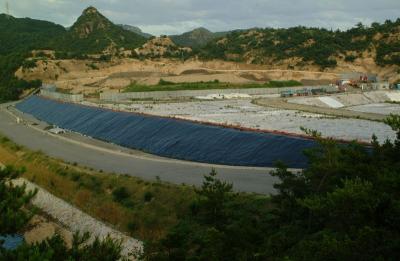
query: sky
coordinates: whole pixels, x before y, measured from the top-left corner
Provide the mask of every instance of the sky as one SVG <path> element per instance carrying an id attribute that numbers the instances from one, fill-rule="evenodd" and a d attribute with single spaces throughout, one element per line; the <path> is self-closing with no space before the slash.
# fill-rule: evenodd
<path id="1" fill-rule="evenodd" d="M 205 27 L 214 32 L 257 27 L 263 27 L 286 28 L 300 25 L 333 29 L 347 29 L 360 22 L 368 25 L 374 22 L 383 22 L 388 19 L 395 20 L 400 18 L 400 0 L 0 0 L 0 13 L 6 13 L 6 2 L 9 1 L 10 14 L 16 17 L 28 17 L 55 22 L 64 26 L 71 26 L 84 9 L 89 6 L 94 6 L 103 14 L 115 23 L 132 25 L 140 27 L 143 31 L 154 35 L 171 34 L 179 34 L 200 27 Z"/>

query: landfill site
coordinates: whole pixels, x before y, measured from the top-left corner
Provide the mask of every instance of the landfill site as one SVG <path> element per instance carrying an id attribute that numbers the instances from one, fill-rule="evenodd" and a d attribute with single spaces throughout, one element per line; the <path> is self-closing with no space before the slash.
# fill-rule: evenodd
<path id="1" fill-rule="evenodd" d="M 369 142 L 374 133 L 380 141 L 395 138 L 395 133 L 386 125 L 374 118 L 384 118 L 391 113 L 400 114 L 400 105 L 392 102 L 400 101 L 400 92 L 391 91 L 376 91 L 362 94 L 341 94 L 333 96 L 305 97 L 296 97 L 284 99 L 273 96 L 265 97 L 261 96 L 241 98 L 234 97 L 229 99 L 203 100 L 197 100 L 181 102 L 175 101 L 153 102 L 105 103 L 82 102 L 83 104 L 117 110 L 163 116 L 183 119 L 200 122 L 221 124 L 230 127 L 266 131 L 276 131 L 289 134 L 304 134 L 300 127 L 320 131 L 324 136 L 344 140 L 356 140 Z M 348 110 L 354 117 L 342 117 L 323 113 L 324 108 Z M 302 111 L 303 107 L 314 106 L 315 112 Z M 278 108 L 270 106 L 272 100 L 275 106 L 277 100 L 280 101 Z M 360 112 L 367 113 L 367 117 L 360 120 Z M 285 103 L 289 103 L 291 109 L 286 109 Z M 368 116 L 372 117 L 368 121 Z"/>
<path id="2" fill-rule="evenodd" d="M 289 167 L 300 168 L 305 166 L 304 149 L 315 146 L 315 141 L 304 133 L 304 129 L 319 131 L 323 137 L 329 137 L 344 143 L 354 141 L 368 145 L 375 134 L 379 142 L 396 139 L 395 132 L 383 121 L 391 114 L 400 114 L 400 96 L 399 85 L 378 80 L 374 75 L 351 73 L 342 76 L 329 84 L 292 87 L 270 88 L 261 87 L 248 88 L 137 92 L 106 91 L 95 97 L 78 93 L 60 92 L 56 85 L 44 85 L 38 95 L 28 98 L 16 105 L 17 109 L 47 123 L 52 127 L 51 132 L 62 135 L 66 132 L 72 132 L 154 155 L 174 159 L 212 164 L 263 167 L 273 167 L 277 160 L 286 160 Z"/>

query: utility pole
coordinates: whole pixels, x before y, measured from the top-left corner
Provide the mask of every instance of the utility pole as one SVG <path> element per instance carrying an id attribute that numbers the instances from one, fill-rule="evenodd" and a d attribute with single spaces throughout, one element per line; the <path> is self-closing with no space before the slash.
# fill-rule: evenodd
<path id="1" fill-rule="evenodd" d="M 10 2 L 6 1 L 6 11 L 7 17 L 10 17 L 9 3 Z"/>

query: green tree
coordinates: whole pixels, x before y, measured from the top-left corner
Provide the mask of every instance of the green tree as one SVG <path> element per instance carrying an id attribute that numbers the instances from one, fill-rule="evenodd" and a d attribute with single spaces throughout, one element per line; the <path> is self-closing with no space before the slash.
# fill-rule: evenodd
<path id="1" fill-rule="evenodd" d="M 57 234 L 51 238 L 39 243 L 33 245 L 23 244 L 14 250 L 6 250 L 0 246 L 0 260 L 19 260 L 40 261 L 44 260 L 55 261 L 76 261 L 80 260 L 95 261 L 100 260 L 109 261 L 124 260 L 121 255 L 122 246 L 120 241 L 107 237 L 101 241 L 97 236 L 94 240 L 90 240 L 91 237 L 89 233 L 80 234 L 76 233 L 73 238 L 72 248 L 68 248 L 62 238 Z M 26 185 L 18 186 L 13 185 L 12 181 L 23 173 L 25 169 L 16 169 L 8 165 L 5 169 L 0 169 L 0 235 L 17 233 L 24 229 L 34 213 L 31 206 L 28 205 L 37 192 L 35 191 L 26 192 Z"/>
<path id="2" fill-rule="evenodd" d="M 36 191 L 26 192 L 26 185 L 18 186 L 14 186 L 11 182 L 11 180 L 16 178 L 25 170 L 21 169 L 19 170 L 9 166 L 5 168 L 0 170 L 0 234 L 14 233 L 21 230 L 27 223 L 31 219 L 33 212 L 23 209 L 31 200 L 36 193 Z"/>

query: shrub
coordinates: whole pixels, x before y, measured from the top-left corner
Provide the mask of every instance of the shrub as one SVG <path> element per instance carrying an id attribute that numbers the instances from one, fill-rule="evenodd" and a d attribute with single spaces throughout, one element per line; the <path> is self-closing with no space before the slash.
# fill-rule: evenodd
<path id="1" fill-rule="evenodd" d="M 348 62 L 353 62 L 357 57 L 353 55 L 349 55 L 345 57 L 345 61 Z"/>
<path id="2" fill-rule="evenodd" d="M 153 198 L 154 196 L 152 192 L 148 191 L 146 193 L 145 191 L 144 197 L 144 201 L 146 202 L 150 202 Z"/>
<path id="3" fill-rule="evenodd" d="M 163 80 L 165 79 L 160 79 L 159 83 L 157 84 L 162 85 L 174 85 L 175 83 L 169 81 Z"/>
<path id="4" fill-rule="evenodd" d="M 130 221 L 127 225 L 129 231 L 132 232 L 136 231 L 139 227 L 137 223 L 133 221 Z"/>
<path id="5" fill-rule="evenodd" d="M 77 172 L 72 172 L 70 175 L 70 179 L 75 182 L 79 181 L 81 178 L 81 174 Z"/>
<path id="6" fill-rule="evenodd" d="M 115 189 L 114 189 L 112 193 L 114 201 L 121 203 L 128 198 L 129 198 L 130 194 L 129 193 L 125 187 L 119 187 Z"/>
<path id="7" fill-rule="evenodd" d="M 23 68 L 26 69 L 34 68 L 38 65 L 36 65 L 36 61 L 32 60 L 25 60 L 22 65 Z"/>

